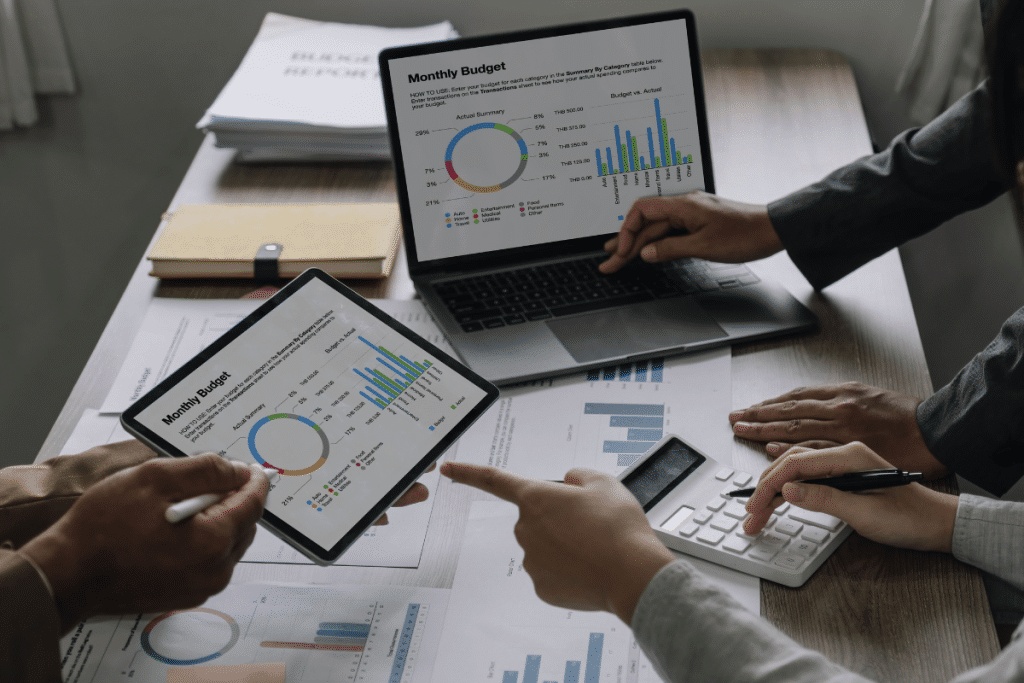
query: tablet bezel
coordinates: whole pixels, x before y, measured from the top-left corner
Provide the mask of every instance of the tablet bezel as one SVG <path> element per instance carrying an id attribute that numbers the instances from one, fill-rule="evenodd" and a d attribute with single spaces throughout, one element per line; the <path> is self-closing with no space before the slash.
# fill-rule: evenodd
<path id="1" fill-rule="evenodd" d="M 264 509 L 261 524 L 318 564 L 330 565 L 380 517 L 490 406 L 498 397 L 498 389 L 457 360 L 379 309 L 348 287 L 321 270 L 310 268 L 294 279 L 252 313 L 140 398 L 121 415 L 122 427 L 159 453 L 174 457 L 189 456 L 138 421 L 138 415 L 243 334 L 312 280 L 318 279 L 395 331 L 412 341 L 446 365 L 450 369 L 485 392 L 485 396 L 427 453 L 329 550 L 317 544 L 274 513 Z"/>

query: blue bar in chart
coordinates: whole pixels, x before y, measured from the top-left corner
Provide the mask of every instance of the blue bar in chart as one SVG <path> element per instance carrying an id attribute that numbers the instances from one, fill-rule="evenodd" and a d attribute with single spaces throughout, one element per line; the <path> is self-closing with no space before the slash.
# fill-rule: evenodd
<path id="1" fill-rule="evenodd" d="M 629 428 L 627 434 L 627 441 L 657 441 L 661 439 L 663 435 L 663 429 L 651 429 Z"/>
<path id="2" fill-rule="evenodd" d="M 651 360 L 651 382 L 663 382 L 663 358 L 657 358 Z"/>
<path id="3" fill-rule="evenodd" d="M 632 137 L 630 131 L 626 130 L 626 136 L 628 151 L 628 155 L 630 170 L 633 171 L 637 170 L 636 167 L 636 160 L 634 154 L 636 147 L 635 138 Z"/>
<path id="4" fill-rule="evenodd" d="M 540 655 L 527 655 L 524 671 L 523 683 L 539 683 L 539 676 L 541 657 Z"/>
<path id="5" fill-rule="evenodd" d="M 402 627 L 401 634 L 395 653 L 391 672 L 388 683 L 400 683 L 409 652 L 418 616 L 420 605 L 417 603 L 409 603 L 405 620 Z"/>
<path id="6" fill-rule="evenodd" d="M 519 671 L 505 671 L 503 675 L 502 683 L 517 683 Z"/>
<path id="7" fill-rule="evenodd" d="M 649 126 L 647 129 L 647 134 L 649 146 L 649 154 L 650 152 L 649 160 L 650 166 L 653 168 L 657 166 L 656 156 L 654 152 L 653 137 L 652 130 Z"/>
<path id="8" fill-rule="evenodd" d="M 608 166 L 608 174 L 614 174 L 615 172 L 613 161 L 614 157 L 612 155 L 611 148 L 606 146 L 606 151 Z"/>
<path id="9" fill-rule="evenodd" d="M 635 365 L 635 381 L 640 382 L 645 382 L 647 378 L 648 361 L 638 361 Z"/>
<path id="10" fill-rule="evenodd" d="M 369 401 L 377 405 L 382 408 L 387 408 L 387 403 L 372 397 L 360 390 L 359 394 Z"/>
<path id="11" fill-rule="evenodd" d="M 379 370 L 365 367 L 365 373 L 353 367 L 353 372 L 371 384 L 365 387 L 376 399 L 361 391 L 361 395 L 381 407 L 386 407 L 406 388 L 430 367 L 430 363 L 425 360 L 421 363 L 409 359 L 403 356 L 397 356 L 386 349 L 373 344 L 360 335 L 359 340 L 381 355 L 375 359 L 387 370 L 393 373 L 398 377 L 389 377 Z"/>
<path id="12" fill-rule="evenodd" d="M 632 366 L 629 364 L 624 364 L 619 367 L 619 381 L 630 381 L 631 375 Z"/>
<path id="13" fill-rule="evenodd" d="M 607 453 L 630 454 L 641 454 L 646 452 L 656 443 L 652 441 L 617 441 L 605 440 L 603 447 L 603 452 Z"/>
<path id="14" fill-rule="evenodd" d="M 597 170 L 598 176 L 602 176 L 603 174 L 602 168 L 601 153 L 599 148 L 595 148 L 597 166 Z"/>
<path id="15" fill-rule="evenodd" d="M 664 415 L 664 405 L 660 404 L 622 404 L 600 403 L 585 403 L 584 414 L 609 415 L 637 415 L 660 416 Z"/>
<path id="16" fill-rule="evenodd" d="M 566 664 L 564 678 L 564 683 L 579 683 L 579 678 L 581 666 L 581 661 L 567 661 Z"/>
<path id="17" fill-rule="evenodd" d="M 675 164 L 677 159 L 676 155 L 676 151 L 675 147 L 674 138 L 670 138 L 670 155 L 671 163 Z"/>
<path id="18" fill-rule="evenodd" d="M 645 170 L 646 168 L 645 160 L 643 156 L 641 154 L 640 159 L 640 164 L 641 170 Z"/>
<path id="19" fill-rule="evenodd" d="M 614 367 L 609 368 L 605 368 L 603 372 L 603 380 L 610 381 L 615 379 L 616 371 Z"/>
<path id="20" fill-rule="evenodd" d="M 601 369 L 590 369 L 587 374 L 587 381 L 597 381 L 601 379 Z"/>
<path id="21" fill-rule="evenodd" d="M 663 427 L 663 417 L 659 416 L 643 416 L 634 415 L 630 416 L 612 416 L 610 419 L 610 427 L 643 428 L 656 429 L 660 431 Z"/>
<path id="22" fill-rule="evenodd" d="M 603 647 L 604 633 L 591 633 L 585 670 L 584 683 L 600 683 L 600 672 Z"/>

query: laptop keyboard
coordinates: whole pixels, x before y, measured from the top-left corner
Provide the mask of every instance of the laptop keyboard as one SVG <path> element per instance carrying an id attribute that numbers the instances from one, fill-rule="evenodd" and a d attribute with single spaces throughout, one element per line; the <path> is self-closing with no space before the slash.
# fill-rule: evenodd
<path id="1" fill-rule="evenodd" d="M 608 257 L 598 256 L 553 264 L 522 268 L 433 283 L 433 288 L 466 333 L 536 321 L 662 298 L 691 295 L 703 292 L 741 287 L 758 282 L 758 278 L 742 264 L 723 264 L 694 259 L 682 259 L 668 263 L 631 265 L 612 275 L 604 275 L 596 267 Z"/>

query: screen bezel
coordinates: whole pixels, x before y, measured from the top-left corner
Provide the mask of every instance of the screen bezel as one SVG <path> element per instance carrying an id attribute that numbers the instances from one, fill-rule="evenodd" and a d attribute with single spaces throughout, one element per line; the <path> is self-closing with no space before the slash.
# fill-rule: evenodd
<path id="1" fill-rule="evenodd" d="M 458 423 L 396 483 L 390 488 L 387 494 L 328 550 L 316 543 L 274 513 L 264 510 L 262 520 L 265 526 L 281 536 L 303 553 L 322 564 L 331 564 L 423 474 L 498 398 L 498 389 L 458 361 L 376 307 L 345 285 L 321 270 L 310 267 L 261 306 L 143 396 L 121 414 L 122 426 L 162 454 L 174 457 L 189 456 L 138 421 L 138 415 L 265 317 L 313 279 L 318 279 L 395 331 L 407 338 L 441 361 L 451 370 L 486 393 L 462 420 Z"/>
<path id="2" fill-rule="evenodd" d="M 715 193 L 712 168 L 702 72 L 694 16 L 689 9 L 662 12 L 461 39 L 385 49 L 379 55 L 380 78 L 382 83 L 396 188 L 402 220 L 404 240 L 410 276 L 417 277 L 484 268 L 539 258 L 557 257 L 601 250 L 605 242 L 617 232 L 526 246 L 444 258 L 421 262 L 418 258 L 400 137 L 397 128 L 397 117 L 390 70 L 390 60 L 553 37 L 683 19 L 686 23 L 699 140 L 706 193 Z"/>
<path id="3" fill-rule="evenodd" d="M 671 436 L 660 444 L 651 455 L 646 457 L 626 476 L 622 478 L 621 483 L 629 490 L 629 484 L 657 464 L 667 453 L 671 449 L 678 443 L 697 457 L 696 461 L 678 476 L 668 483 L 646 504 L 642 506 L 645 513 L 649 512 L 677 486 L 708 460 L 700 451 L 675 436 Z M 631 489 L 629 494 L 637 496 Z"/>

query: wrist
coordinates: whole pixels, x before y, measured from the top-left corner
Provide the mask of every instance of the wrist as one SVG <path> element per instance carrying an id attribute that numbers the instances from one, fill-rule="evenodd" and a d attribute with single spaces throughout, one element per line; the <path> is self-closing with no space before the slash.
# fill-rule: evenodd
<path id="1" fill-rule="evenodd" d="M 644 540 L 642 544 L 618 555 L 624 559 L 617 571 L 611 573 L 614 583 L 608 594 L 608 610 L 617 616 L 627 625 L 631 625 L 634 612 L 640 598 L 650 582 L 661 569 L 675 560 L 671 552 L 652 534 L 650 538 Z"/>
<path id="2" fill-rule="evenodd" d="M 959 502 L 959 497 L 957 496 L 926 489 L 934 504 L 930 506 L 931 512 L 927 517 L 928 525 L 927 533 L 923 536 L 927 546 L 921 549 L 936 552 L 952 553 L 952 541 Z"/>
<path id="3" fill-rule="evenodd" d="M 62 633 L 66 633 L 78 623 L 89 616 L 86 600 L 88 594 L 81 556 L 78 547 L 59 528 L 59 523 L 24 546 L 20 551 L 45 577 L 49 585 L 60 619 Z"/>

